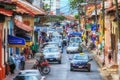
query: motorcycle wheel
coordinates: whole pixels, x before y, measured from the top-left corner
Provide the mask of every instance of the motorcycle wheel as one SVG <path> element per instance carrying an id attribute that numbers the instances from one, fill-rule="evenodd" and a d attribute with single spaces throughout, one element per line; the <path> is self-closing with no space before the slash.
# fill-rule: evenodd
<path id="1" fill-rule="evenodd" d="M 41 71 L 41 73 L 45 75 L 49 74 L 51 70 L 50 67 L 44 67 Z"/>

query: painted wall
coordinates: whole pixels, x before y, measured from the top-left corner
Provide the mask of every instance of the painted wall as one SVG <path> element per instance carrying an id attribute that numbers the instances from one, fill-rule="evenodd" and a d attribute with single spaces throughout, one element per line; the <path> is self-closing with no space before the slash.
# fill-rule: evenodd
<path id="1" fill-rule="evenodd" d="M 111 45 L 111 27 L 110 16 L 106 16 L 105 19 L 105 46 L 106 56 L 108 53 L 107 52 L 109 47 L 110 49 Z"/>

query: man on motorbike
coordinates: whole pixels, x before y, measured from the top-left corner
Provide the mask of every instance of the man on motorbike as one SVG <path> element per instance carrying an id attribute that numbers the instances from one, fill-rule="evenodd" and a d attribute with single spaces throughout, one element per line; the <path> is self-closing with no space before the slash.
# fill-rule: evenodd
<path id="1" fill-rule="evenodd" d="M 41 52 L 39 60 L 40 64 L 44 62 L 45 62 L 44 54 L 42 53 Z"/>

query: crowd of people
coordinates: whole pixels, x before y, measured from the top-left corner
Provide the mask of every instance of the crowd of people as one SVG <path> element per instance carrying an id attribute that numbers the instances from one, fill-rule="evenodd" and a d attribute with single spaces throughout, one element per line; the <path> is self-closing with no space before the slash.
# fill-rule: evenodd
<path id="1" fill-rule="evenodd" d="M 9 57 L 7 62 L 8 62 L 9 67 L 11 75 L 12 73 L 13 75 L 15 70 L 19 71 L 20 70 L 24 70 L 25 68 L 25 62 L 30 59 L 33 58 L 34 58 L 36 52 L 35 49 L 35 45 L 33 44 L 30 46 L 26 45 L 26 46 L 20 54 L 13 54 L 11 53 Z"/>

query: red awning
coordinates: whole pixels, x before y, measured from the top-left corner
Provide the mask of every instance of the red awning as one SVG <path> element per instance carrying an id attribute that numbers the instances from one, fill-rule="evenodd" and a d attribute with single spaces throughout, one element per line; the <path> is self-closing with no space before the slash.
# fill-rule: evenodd
<path id="1" fill-rule="evenodd" d="M 32 5 L 26 1 L 21 0 L 17 0 L 14 2 L 18 5 L 16 5 L 17 7 L 15 11 L 18 12 L 23 13 L 27 13 L 33 16 L 38 15 L 44 15 L 48 14 L 44 11 Z"/>
<path id="2" fill-rule="evenodd" d="M 28 32 L 32 31 L 33 29 L 29 26 L 20 21 L 15 19 L 15 25 L 21 29 L 22 29 Z"/>
<path id="3" fill-rule="evenodd" d="M 2 14 L 8 16 L 12 16 L 13 12 L 14 11 L 3 9 L 5 8 L 0 8 L 0 14 Z"/>

